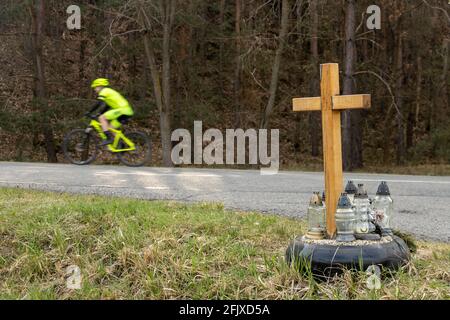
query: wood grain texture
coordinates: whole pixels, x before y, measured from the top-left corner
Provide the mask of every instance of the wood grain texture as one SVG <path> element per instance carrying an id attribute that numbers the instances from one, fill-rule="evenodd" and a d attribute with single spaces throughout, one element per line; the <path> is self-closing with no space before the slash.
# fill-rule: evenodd
<path id="1" fill-rule="evenodd" d="M 329 237 L 334 237 L 336 231 L 335 214 L 338 200 L 343 188 L 342 158 L 341 139 L 341 124 L 340 111 L 336 111 L 332 109 L 332 97 L 338 95 L 340 91 L 339 82 L 339 69 L 338 64 L 323 64 L 321 67 L 321 94 L 322 116 L 322 122 L 324 145 L 323 149 L 324 157 L 325 185 L 327 213 L 327 233 Z"/>
<path id="2" fill-rule="evenodd" d="M 321 98 L 319 97 L 312 97 L 308 98 L 294 98 L 293 101 L 293 111 L 320 111 L 321 109 Z"/>
<path id="3" fill-rule="evenodd" d="M 360 95 L 346 95 L 338 96 L 340 95 L 334 96 L 332 97 L 333 109 L 334 110 L 358 109 L 369 109 L 371 105 L 371 95 L 367 94 L 362 94 Z"/>

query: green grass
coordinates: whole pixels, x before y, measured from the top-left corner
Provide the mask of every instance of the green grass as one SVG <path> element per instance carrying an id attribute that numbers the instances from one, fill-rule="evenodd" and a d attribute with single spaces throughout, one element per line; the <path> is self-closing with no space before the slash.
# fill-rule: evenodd
<path id="1" fill-rule="evenodd" d="M 419 242 L 411 263 L 394 275 L 382 278 L 382 289 L 374 291 L 366 288 L 366 274 L 348 272 L 327 282 L 317 283 L 308 275 L 302 276 L 284 262 L 284 253 L 290 240 L 304 232 L 304 222 L 278 216 L 226 211 L 220 204 L 205 204 L 190 205 L 171 202 L 148 201 L 92 196 L 73 195 L 14 189 L 0 189 L 0 298 L 5 299 L 300 299 L 449 299 L 450 244 Z M 81 290 L 71 290 L 66 287 L 66 270 L 69 265 L 79 266 L 82 276 Z"/>

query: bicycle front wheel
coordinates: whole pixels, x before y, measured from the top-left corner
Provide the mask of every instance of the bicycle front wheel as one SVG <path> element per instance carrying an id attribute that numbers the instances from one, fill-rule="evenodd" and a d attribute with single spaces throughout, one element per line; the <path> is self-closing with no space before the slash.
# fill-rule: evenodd
<path id="1" fill-rule="evenodd" d="M 63 149 L 64 157 L 70 162 L 77 165 L 86 165 L 92 163 L 96 158 L 98 154 L 99 148 L 99 142 L 97 137 L 93 131 L 87 131 L 84 129 L 75 129 L 67 134 L 63 142 Z"/>
<path id="2" fill-rule="evenodd" d="M 127 166 L 134 167 L 139 167 L 144 165 L 151 161 L 152 152 L 151 151 L 151 141 L 149 137 L 145 133 L 141 132 L 132 132 L 126 134 L 126 137 L 134 143 L 136 149 L 132 151 L 126 151 L 118 153 L 117 156 L 122 163 Z M 124 144 L 124 142 L 120 140 L 119 144 Z"/>

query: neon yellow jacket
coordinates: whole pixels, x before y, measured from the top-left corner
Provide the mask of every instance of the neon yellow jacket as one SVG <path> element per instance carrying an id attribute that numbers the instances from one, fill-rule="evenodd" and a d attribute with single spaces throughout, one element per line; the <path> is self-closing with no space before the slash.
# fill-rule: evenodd
<path id="1" fill-rule="evenodd" d="M 133 110 L 131 106 L 127 100 L 118 92 L 108 87 L 105 87 L 99 92 L 98 99 L 105 102 L 111 109 L 127 109 L 133 113 Z"/>

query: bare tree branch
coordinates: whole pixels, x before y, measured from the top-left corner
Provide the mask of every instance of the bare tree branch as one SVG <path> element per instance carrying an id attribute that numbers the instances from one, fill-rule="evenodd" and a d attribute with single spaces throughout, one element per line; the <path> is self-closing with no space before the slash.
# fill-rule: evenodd
<path id="1" fill-rule="evenodd" d="M 396 102 L 395 95 L 394 95 L 391 87 L 387 81 L 383 79 L 383 77 L 376 73 L 372 71 L 368 70 L 369 71 L 363 71 L 355 72 L 354 75 L 363 74 L 370 74 L 374 76 L 384 83 L 389 92 L 390 95 L 392 99 L 392 105 L 396 110 L 398 114 L 399 114 L 403 121 L 405 121 L 405 120 L 398 107 Z"/>
<path id="2" fill-rule="evenodd" d="M 437 10 L 438 10 L 444 13 L 447 18 L 447 19 L 450 24 L 450 16 L 446 10 L 440 7 L 434 6 L 430 4 L 429 4 L 427 0 L 422 0 L 422 2 L 430 8 Z"/>

